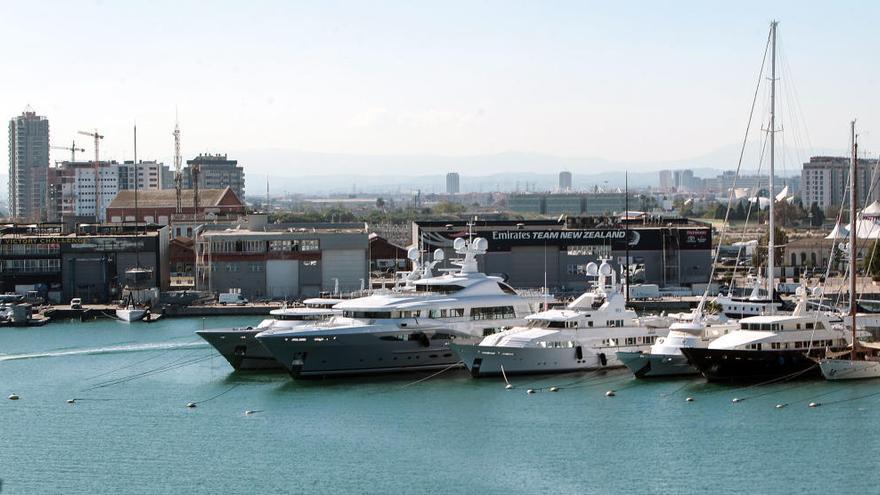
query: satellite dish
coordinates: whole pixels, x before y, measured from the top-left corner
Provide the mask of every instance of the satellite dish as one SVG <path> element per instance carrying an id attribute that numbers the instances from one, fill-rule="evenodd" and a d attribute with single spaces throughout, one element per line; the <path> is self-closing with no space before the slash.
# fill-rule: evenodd
<path id="1" fill-rule="evenodd" d="M 481 237 L 479 237 L 474 239 L 472 244 L 475 250 L 480 251 L 486 251 L 488 248 L 488 243 L 486 239 Z"/>
<path id="2" fill-rule="evenodd" d="M 456 251 L 460 251 L 464 249 L 466 245 L 466 242 L 464 238 L 456 238 L 454 241 L 453 246 Z"/>
<path id="3" fill-rule="evenodd" d="M 603 276 L 609 276 L 611 275 L 613 271 L 611 266 L 607 262 L 603 262 L 599 267 L 599 273 Z"/>
<path id="4" fill-rule="evenodd" d="M 412 261 L 416 261 L 419 259 L 420 255 L 419 249 L 415 247 L 411 247 L 407 252 L 407 258 Z"/>
<path id="5" fill-rule="evenodd" d="M 597 276 L 598 274 L 598 266 L 595 262 L 591 262 L 587 264 L 586 269 L 586 274 L 589 276 Z"/>
<path id="6" fill-rule="evenodd" d="M 443 250 L 439 248 L 433 252 L 433 260 L 436 261 L 443 261 L 445 258 L 445 254 Z"/>

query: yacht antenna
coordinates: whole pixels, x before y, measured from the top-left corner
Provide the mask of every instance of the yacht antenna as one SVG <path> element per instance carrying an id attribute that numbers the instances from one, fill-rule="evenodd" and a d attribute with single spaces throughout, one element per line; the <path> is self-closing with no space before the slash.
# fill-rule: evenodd
<path id="1" fill-rule="evenodd" d="M 856 270 L 856 250 L 858 222 L 857 207 L 857 146 L 857 136 L 855 132 L 855 119 L 851 123 L 851 132 L 852 154 L 850 172 L 850 221 L 849 244 L 848 248 L 849 260 L 850 282 L 849 295 L 852 338 L 852 344 L 851 359 L 856 360 L 857 343 L 856 334 L 856 279 L 857 275 Z"/>
<path id="2" fill-rule="evenodd" d="M 776 42 L 778 21 L 773 20 L 771 24 L 771 78 L 769 131 L 770 137 L 769 185 L 769 231 L 767 264 L 768 274 L 767 278 L 768 286 L 768 297 L 770 301 L 769 310 L 772 315 L 774 311 L 775 266 L 775 206 L 774 178 L 775 172 L 775 113 L 776 69 Z"/>

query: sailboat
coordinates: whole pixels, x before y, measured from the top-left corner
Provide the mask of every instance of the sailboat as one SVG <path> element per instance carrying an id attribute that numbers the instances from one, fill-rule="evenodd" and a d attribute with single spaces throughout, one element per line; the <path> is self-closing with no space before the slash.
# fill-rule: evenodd
<path id="1" fill-rule="evenodd" d="M 828 380 L 839 380 L 880 378 L 880 344 L 859 342 L 856 332 L 857 327 L 856 322 L 858 310 L 856 288 L 856 249 L 858 225 L 856 184 L 857 178 L 857 140 L 855 132 L 855 121 L 851 122 L 852 147 L 852 154 L 850 172 L 850 207 L 851 227 L 849 231 L 849 241 L 846 247 L 848 252 L 850 281 L 849 296 L 849 315 L 851 319 L 852 343 L 850 350 L 837 353 L 826 353 L 826 358 L 819 361 L 819 367 L 824 378 Z"/>
<path id="2" fill-rule="evenodd" d="M 126 285 L 128 292 L 121 307 L 116 309 L 115 313 L 117 318 L 125 322 L 133 322 L 143 320 L 147 315 L 148 309 L 137 304 L 132 291 L 144 289 L 143 285 L 151 283 L 152 279 L 152 270 L 140 267 L 140 244 L 136 241 L 136 266 L 125 271 L 126 281 Z M 136 236 L 138 233 L 138 206 L 137 202 L 138 180 L 137 141 L 136 125 L 134 131 L 134 184 L 135 218 Z"/>

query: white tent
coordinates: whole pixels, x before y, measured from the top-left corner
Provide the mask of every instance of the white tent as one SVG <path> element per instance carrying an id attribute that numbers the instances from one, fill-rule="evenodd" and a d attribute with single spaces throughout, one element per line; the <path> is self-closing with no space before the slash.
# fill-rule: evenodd
<path id="1" fill-rule="evenodd" d="M 861 212 L 863 217 L 880 217 L 880 201 L 875 201 L 867 207 Z"/>
<path id="2" fill-rule="evenodd" d="M 868 240 L 880 239 L 880 221 L 873 219 L 864 218 L 857 222 L 856 235 L 858 239 L 870 239 Z M 838 224 L 826 237 L 826 239 L 844 239 L 849 237 L 850 225 L 842 226 Z"/>

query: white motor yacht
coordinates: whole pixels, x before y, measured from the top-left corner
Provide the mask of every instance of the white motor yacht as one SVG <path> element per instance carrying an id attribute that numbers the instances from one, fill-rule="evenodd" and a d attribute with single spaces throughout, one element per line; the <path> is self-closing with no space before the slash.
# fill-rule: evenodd
<path id="1" fill-rule="evenodd" d="M 598 282 L 592 290 L 580 296 L 563 309 L 556 309 L 540 312 L 527 317 L 527 324 L 485 338 L 476 345 L 453 344 L 453 349 L 474 377 L 523 374 L 554 373 L 622 366 L 616 352 L 646 350 L 660 337 L 666 335 L 668 329 L 640 324 L 635 311 L 625 308 L 625 297 L 616 280 L 616 275 L 606 260 L 598 268 L 595 263 L 588 264 L 588 275 L 598 276 Z"/>

